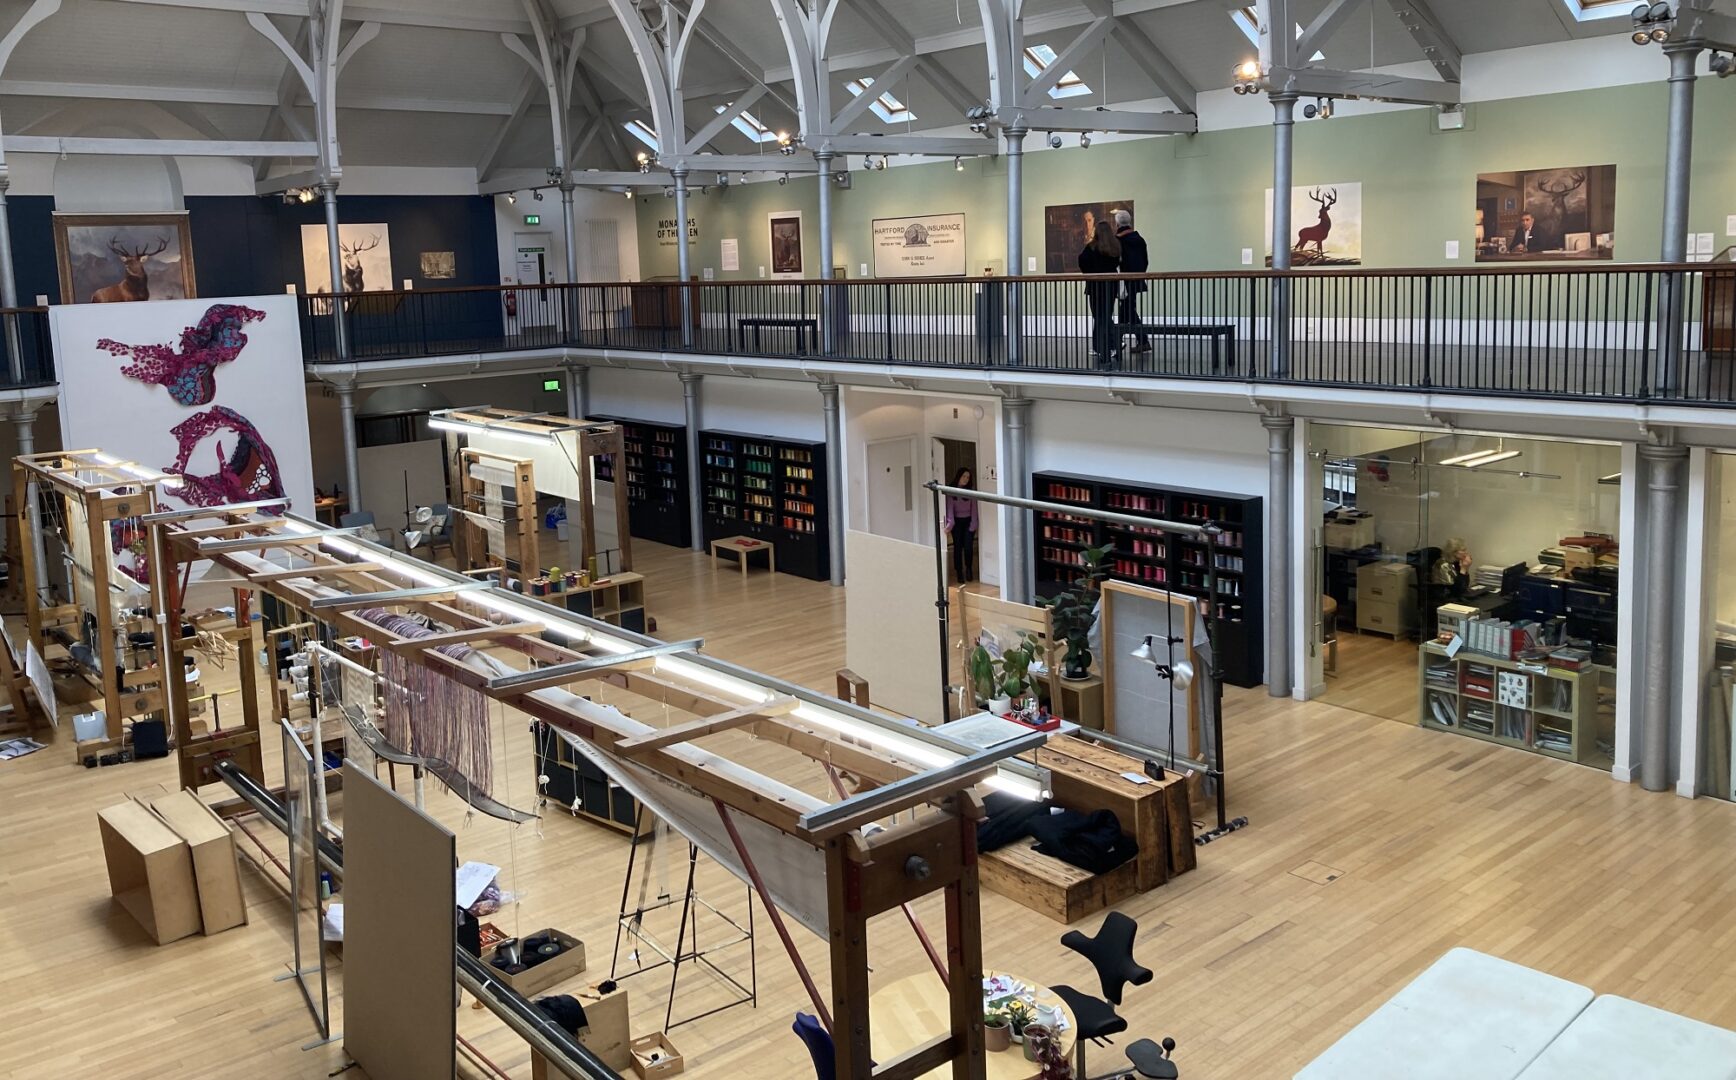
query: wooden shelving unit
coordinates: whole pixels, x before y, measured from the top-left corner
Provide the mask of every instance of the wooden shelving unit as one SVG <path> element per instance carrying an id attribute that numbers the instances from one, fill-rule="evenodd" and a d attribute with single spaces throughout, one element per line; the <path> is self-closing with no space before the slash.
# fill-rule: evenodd
<path id="1" fill-rule="evenodd" d="M 784 439 L 727 431 L 703 431 L 701 439 L 705 542 L 740 535 L 774 544 L 778 570 L 817 580 L 828 579 L 830 556 L 827 529 L 826 464 L 824 443 Z"/>
<path id="2" fill-rule="evenodd" d="M 541 721 L 534 721 L 532 727 L 535 775 L 549 777 L 541 789 L 542 796 L 551 802 L 567 809 L 575 816 L 587 819 L 630 835 L 634 832 L 640 806 L 631 794 L 608 778 L 607 774 L 573 749 L 553 728 Z"/>
<path id="3" fill-rule="evenodd" d="M 1419 650 L 1420 725 L 1584 764 L 1594 752 L 1598 687 L 1602 669 L 1594 664 L 1576 671 L 1498 658 L 1462 650 L 1450 658 L 1442 645 L 1427 641 Z"/>
<path id="4" fill-rule="evenodd" d="M 612 575 L 587 587 L 575 587 L 537 599 L 561 603 L 571 612 L 596 619 L 638 633 L 646 632 L 644 577 L 636 572 L 620 572 Z"/>
<path id="5" fill-rule="evenodd" d="M 1047 472 L 1033 474 L 1032 489 L 1037 500 L 1192 524 L 1216 523 L 1224 532 L 1217 549 L 1219 585 L 1213 633 L 1221 653 L 1225 682 L 1244 687 L 1258 686 L 1264 679 L 1263 511 L 1261 498 L 1183 488 L 1161 487 L 1067 473 Z M 1034 513 L 1037 591 L 1045 597 L 1056 594 L 1081 576 L 1084 550 L 1108 543 L 1115 549 L 1106 563 L 1110 578 L 1204 598 L 1207 578 L 1205 543 L 1152 529 L 1107 523 L 1062 512 Z"/>
<path id="6" fill-rule="evenodd" d="M 621 428 L 624 442 L 623 465 L 617 465 L 613 455 L 598 458 L 597 480 L 615 483 L 617 498 L 627 498 L 631 533 L 634 537 L 682 548 L 690 547 L 691 537 L 685 427 L 611 416 L 592 416 L 593 420 L 613 422 Z"/>

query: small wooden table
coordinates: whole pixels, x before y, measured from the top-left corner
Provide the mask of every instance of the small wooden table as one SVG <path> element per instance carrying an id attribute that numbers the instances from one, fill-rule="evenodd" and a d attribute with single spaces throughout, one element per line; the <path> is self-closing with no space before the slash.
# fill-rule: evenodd
<path id="1" fill-rule="evenodd" d="M 720 549 L 735 552 L 742 575 L 746 577 L 748 570 L 748 555 L 761 552 L 767 555 L 769 572 L 775 572 L 775 544 L 742 536 L 734 536 L 712 541 L 710 547 L 713 567 L 716 567 Z"/>
<path id="2" fill-rule="evenodd" d="M 934 970 L 926 970 L 888 984 L 870 996 L 870 1031 L 873 1057 L 883 1063 L 950 1031 L 950 1005 L 946 989 Z M 985 1054 L 986 1080 L 1034 1080 L 1041 1075 L 1041 1066 L 1025 1059 L 1022 1045 L 1015 1044 L 1006 1050 Z M 1063 1001 L 1046 986 L 1017 975 L 1009 976 L 1033 987 L 1032 997 L 1038 1004 L 1059 1006 L 1066 1020 L 1066 1029 L 1059 1033 L 1059 1045 L 1064 1058 L 1071 1060 L 1076 1040 L 1077 1020 Z M 952 1068 L 949 1064 L 922 1075 L 933 1080 L 952 1077 Z M 985 975 L 1004 974 L 986 970 Z"/>
<path id="3" fill-rule="evenodd" d="M 337 526 L 338 519 L 342 511 L 347 510 L 348 504 L 348 497 L 322 496 L 315 499 L 315 515 L 317 520 L 327 520 L 333 527 Z"/>

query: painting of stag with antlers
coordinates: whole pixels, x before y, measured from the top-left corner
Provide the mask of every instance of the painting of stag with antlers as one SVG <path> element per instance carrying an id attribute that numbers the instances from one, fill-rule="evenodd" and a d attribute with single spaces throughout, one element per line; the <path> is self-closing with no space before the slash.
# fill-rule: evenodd
<path id="1" fill-rule="evenodd" d="M 1477 250 L 1478 261 L 1613 259 L 1616 166 L 1583 166 L 1570 168 L 1527 170 L 1479 175 L 1477 187 L 1477 224 L 1481 226 Z"/>
<path id="2" fill-rule="evenodd" d="M 138 214 L 57 214 L 53 216 L 62 301 L 70 303 L 106 303 L 195 298 L 197 294 L 187 217 L 184 213 Z"/>
<path id="3" fill-rule="evenodd" d="M 397 289 L 391 261 L 389 227 L 383 223 L 370 224 L 339 224 L 340 282 L 345 293 Z M 331 292 L 331 270 L 326 226 L 322 224 L 303 224 L 301 228 L 305 281 L 310 295 Z"/>
<path id="4" fill-rule="evenodd" d="M 1363 256 L 1362 185 L 1358 182 L 1297 184 L 1291 191 L 1291 264 L 1293 268 L 1351 266 L 1361 264 Z M 1272 190 L 1266 189 L 1266 234 L 1269 239 L 1273 231 Z M 1272 259 L 1268 252 L 1266 266 L 1272 265 Z"/>

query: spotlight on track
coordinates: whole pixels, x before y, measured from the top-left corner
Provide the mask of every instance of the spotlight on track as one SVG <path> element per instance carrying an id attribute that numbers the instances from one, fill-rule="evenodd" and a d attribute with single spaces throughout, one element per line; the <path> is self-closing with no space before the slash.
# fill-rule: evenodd
<path id="1" fill-rule="evenodd" d="M 1090 134 L 1087 132 L 1080 134 L 1079 145 L 1081 149 L 1088 149 L 1091 144 Z"/>
<path id="2" fill-rule="evenodd" d="M 516 205 L 517 199 L 517 192 L 509 192 L 506 197 L 510 205 Z"/>
<path id="3" fill-rule="evenodd" d="M 1052 132 L 1048 133 L 1048 144 L 1053 149 L 1060 149 L 1062 142 L 1060 136 Z"/>
<path id="4" fill-rule="evenodd" d="M 1663 0 L 1657 2 L 1637 5 L 1631 12 L 1633 27 L 1631 39 L 1637 46 L 1668 41 L 1678 19 L 1669 2 Z"/>
<path id="5" fill-rule="evenodd" d="M 956 172 L 963 172 L 964 168 L 961 157 L 955 157 L 954 167 Z"/>
<path id="6" fill-rule="evenodd" d="M 1713 53 L 1709 60 L 1709 66 L 1711 71 L 1717 74 L 1719 78 L 1727 78 L 1736 73 L 1736 62 L 1733 62 L 1733 56 L 1728 54 Z"/>

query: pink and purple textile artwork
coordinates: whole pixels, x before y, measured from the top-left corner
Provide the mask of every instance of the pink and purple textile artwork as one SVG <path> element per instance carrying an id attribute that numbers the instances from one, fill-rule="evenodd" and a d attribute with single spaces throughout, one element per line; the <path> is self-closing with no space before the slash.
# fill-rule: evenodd
<path id="1" fill-rule="evenodd" d="M 177 459 L 163 471 L 183 477 L 183 484 L 175 494 L 188 505 L 206 507 L 284 497 L 285 491 L 275 456 L 256 428 L 246 417 L 224 406 L 215 407 L 195 414 L 171 429 L 179 447 Z M 215 437 L 216 472 L 202 474 L 187 471 L 194 451 L 206 438 Z M 235 436 L 232 449 L 225 451 L 223 438 L 224 432 Z"/>
<path id="2" fill-rule="evenodd" d="M 235 360 L 248 343 L 245 324 L 265 319 L 264 311 L 233 304 L 213 304 L 196 325 L 182 330 L 179 352 L 167 344 L 129 345 L 107 338 L 97 341 L 97 347 L 117 356 L 130 356 L 134 362 L 121 368 L 122 374 L 140 381 L 164 386 L 175 401 L 190 407 L 209 404 L 216 395 L 215 371 L 218 366 Z"/>

